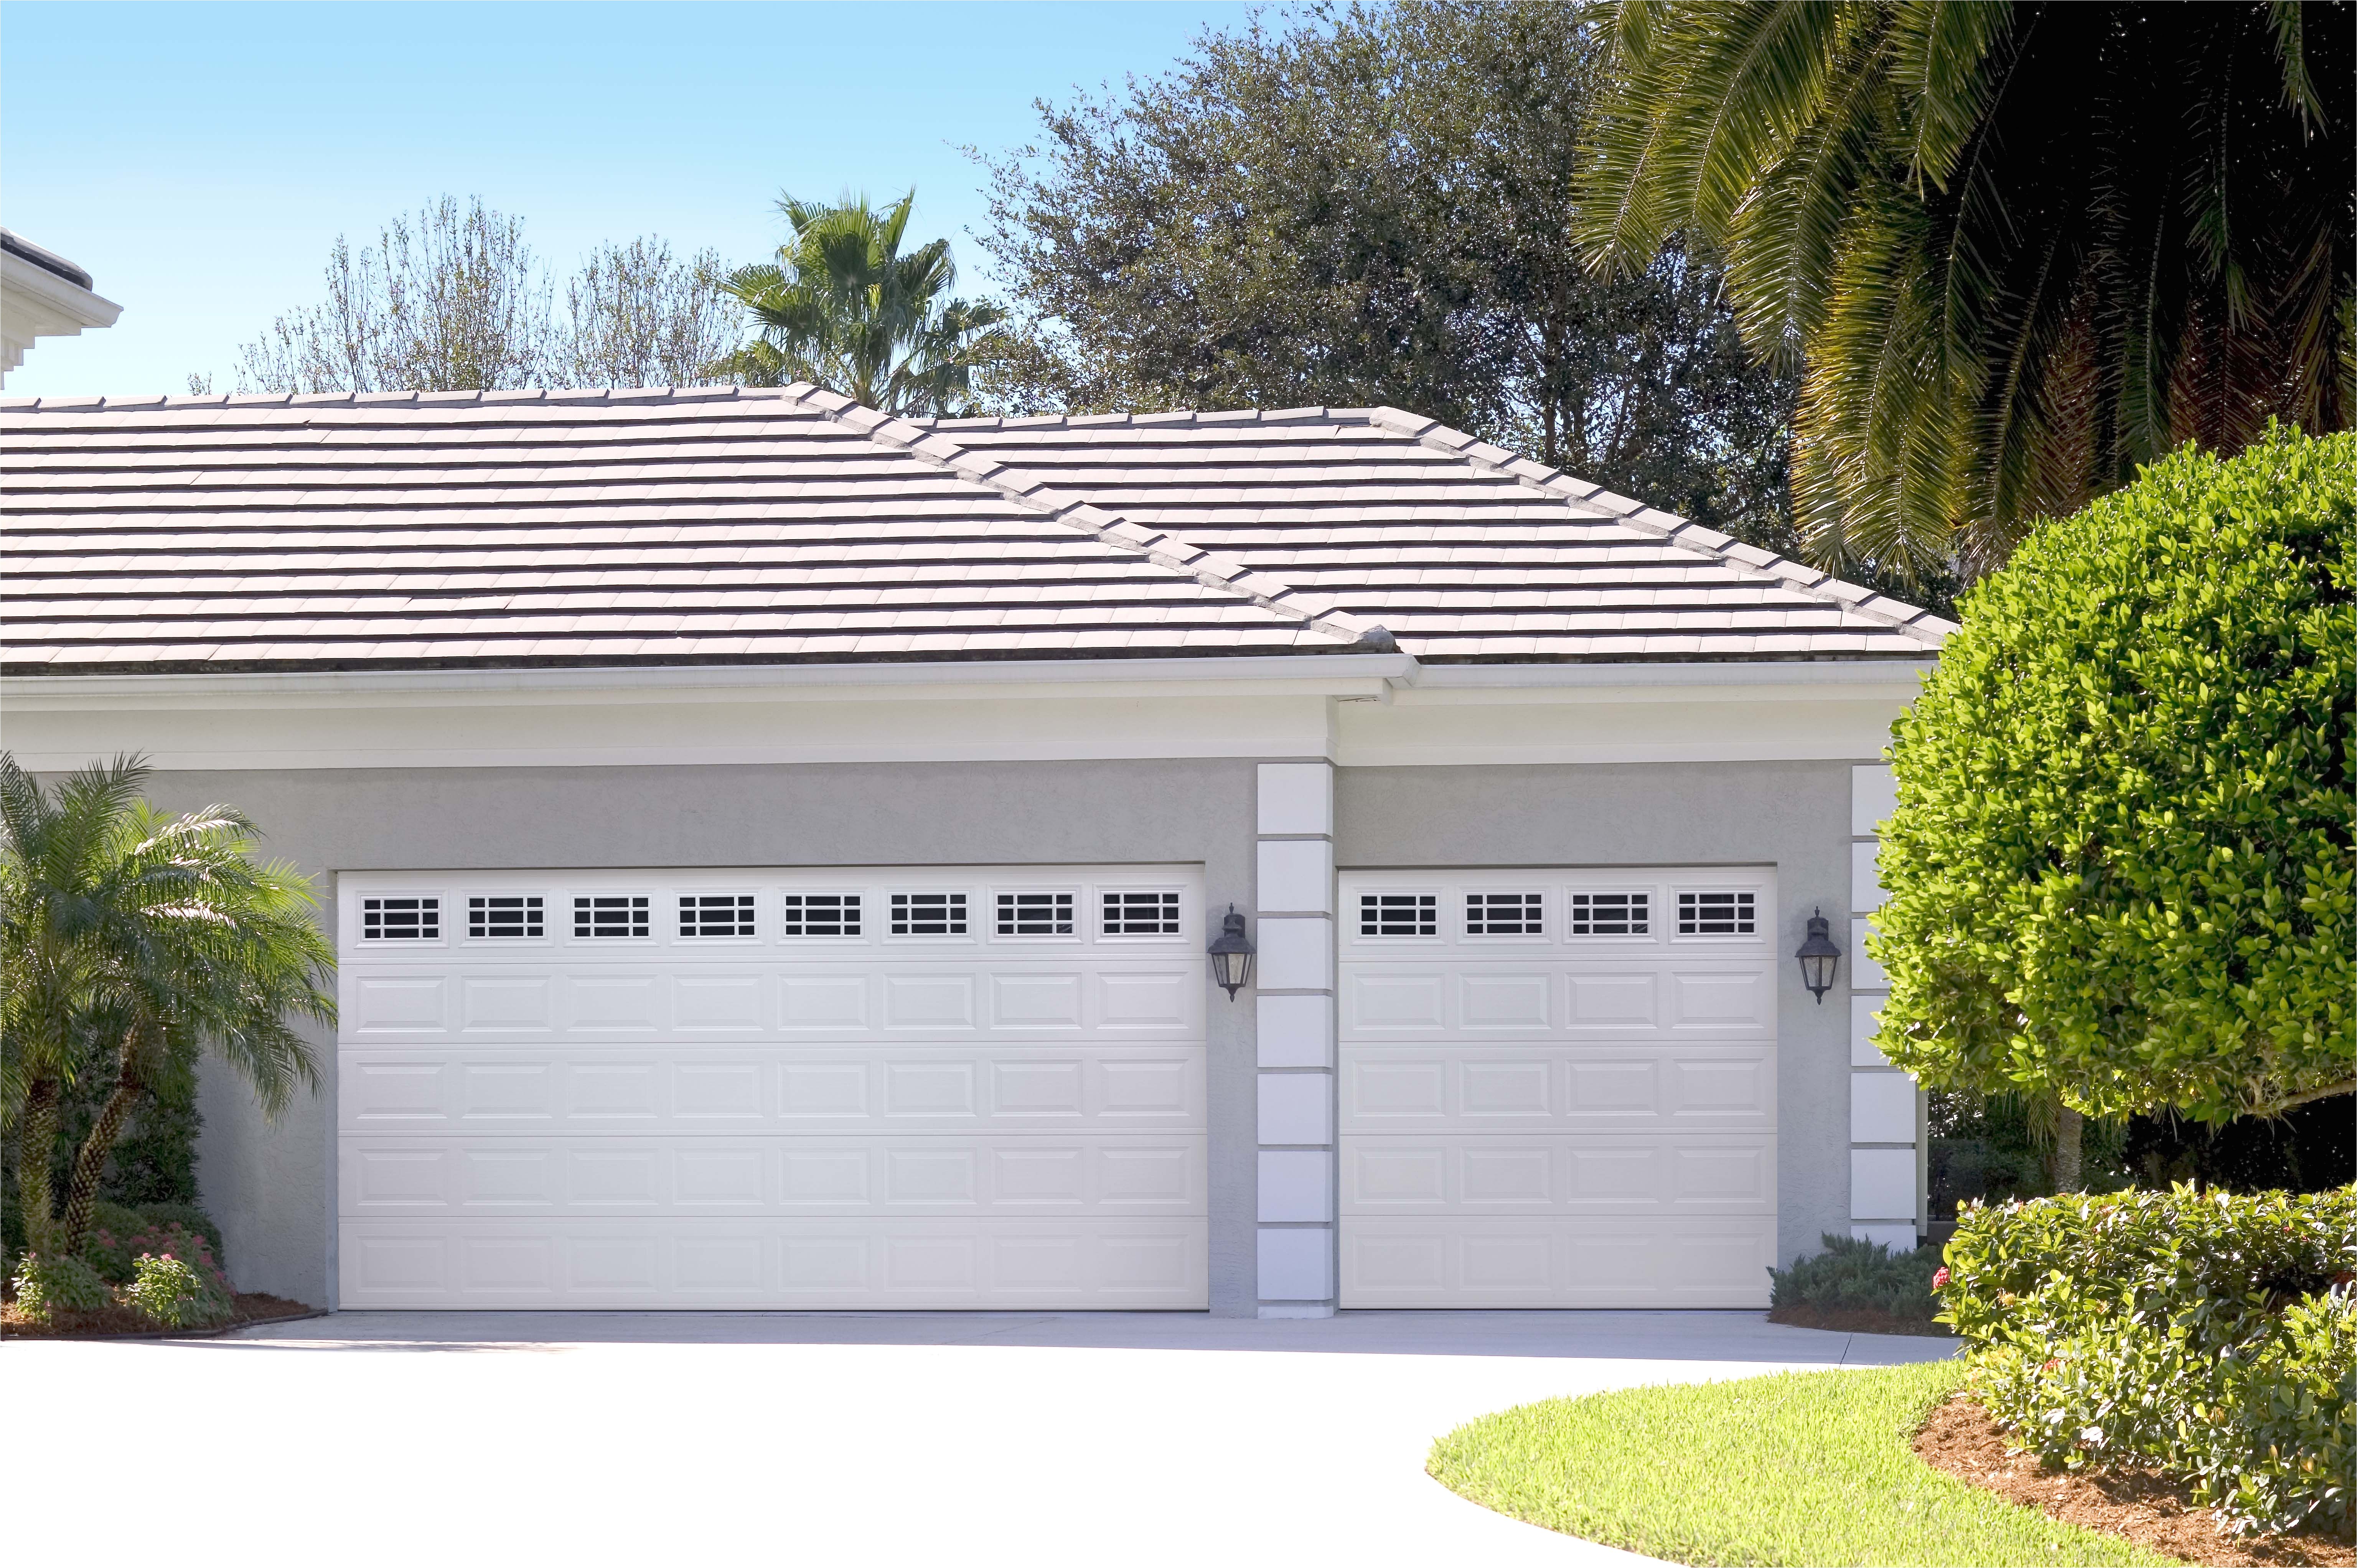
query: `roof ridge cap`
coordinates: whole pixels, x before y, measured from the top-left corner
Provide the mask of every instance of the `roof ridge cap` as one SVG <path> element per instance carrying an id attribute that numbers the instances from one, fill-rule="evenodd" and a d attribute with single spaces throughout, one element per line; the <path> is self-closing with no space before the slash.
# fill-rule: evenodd
<path id="1" fill-rule="evenodd" d="M 1475 467 L 1507 475 L 1522 484 L 1572 503 L 1598 507 L 1620 522 L 1717 563 L 1777 579 L 1795 591 L 1920 638 L 1934 650 L 1957 626 L 1924 608 L 1849 583 L 1806 564 L 1744 542 L 1687 519 L 1627 498 L 1423 416 L 1384 404 L 1369 411 L 1369 423 L 1454 456 Z"/>
<path id="2" fill-rule="evenodd" d="M 0 395 L 0 409 L 38 412 L 103 412 L 189 408 L 253 407 L 426 407 L 453 408 L 530 404 L 629 407 L 660 403 L 792 399 L 792 387 L 763 387 L 730 384 L 694 386 L 487 389 L 455 392 L 404 391 L 299 393 L 255 392 Z"/>
<path id="3" fill-rule="evenodd" d="M 1039 476 L 961 445 L 932 424 L 888 415 L 836 392 L 796 382 L 801 404 L 878 443 L 904 450 L 919 459 L 995 491 L 1011 502 L 1118 549 L 1140 554 L 1155 564 L 1303 622 L 1308 628 L 1349 643 L 1369 643 L 1387 652 L 1396 646 L 1387 629 L 1294 584 L 1209 550 L 1167 529 L 1146 526 L 1087 499 L 1071 498 Z"/>

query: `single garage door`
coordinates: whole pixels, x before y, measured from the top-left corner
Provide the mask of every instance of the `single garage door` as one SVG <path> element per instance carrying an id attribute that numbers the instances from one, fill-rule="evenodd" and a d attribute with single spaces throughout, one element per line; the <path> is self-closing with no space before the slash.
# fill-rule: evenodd
<path id="1" fill-rule="evenodd" d="M 1776 1247 L 1775 889 L 1770 872 L 1647 867 L 1611 871 L 1530 870 L 1345 874 L 1341 879 L 1340 1151 L 1341 1305 L 1353 1307 L 1764 1306 Z"/>
<path id="2" fill-rule="evenodd" d="M 1207 1305 L 1204 909 L 1194 869 L 1151 866 L 350 875 L 340 877 L 339 1279 L 346 1307 L 817 1308 L 1201 1308 Z"/>

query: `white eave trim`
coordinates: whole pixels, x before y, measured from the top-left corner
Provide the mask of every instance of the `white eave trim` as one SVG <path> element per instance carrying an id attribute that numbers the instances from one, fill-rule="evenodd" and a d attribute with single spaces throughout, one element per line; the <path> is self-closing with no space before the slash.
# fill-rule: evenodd
<path id="1" fill-rule="evenodd" d="M 932 661 L 740 666 L 641 666 L 463 670 L 21 675 L 0 678 L 0 704 L 27 711 L 193 702 L 213 706 L 263 699 L 271 705 L 316 705 L 324 702 L 536 700 L 589 696 L 619 701 L 776 695 L 788 698 L 849 690 L 878 699 L 957 688 L 976 695 L 1021 695 L 1039 688 L 1140 686 L 1164 691 L 1243 689 L 1264 694 L 1374 696 L 1417 679 L 1416 660 L 1405 654 L 1319 654 L 1294 657 Z"/>
<path id="2" fill-rule="evenodd" d="M 1572 689 L 1663 687 L 1881 686 L 1917 683 L 1936 666 L 1936 658 L 1897 658 L 1730 662 L 1696 661 L 1566 664 L 1421 665 L 1412 683 L 1419 689 Z"/>

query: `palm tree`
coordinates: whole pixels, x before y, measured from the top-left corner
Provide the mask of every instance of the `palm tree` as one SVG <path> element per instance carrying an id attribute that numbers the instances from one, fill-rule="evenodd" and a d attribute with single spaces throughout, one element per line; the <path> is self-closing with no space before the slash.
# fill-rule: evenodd
<path id="1" fill-rule="evenodd" d="M 995 347 L 995 330 L 1006 315 L 997 305 L 946 297 L 957 277 L 946 240 L 936 240 L 903 255 L 900 250 L 913 204 L 913 190 L 886 211 L 877 212 L 865 198 L 846 193 L 834 206 L 819 206 L 785 196 L 778 202 L 794 232 L 774 263 L 744 266 L 727 276 L 726 288 L 761 326 L 759 338 L 714 368 L 749 385 L 779 385 L 794 380 L 813 382 L 888 413 L 919 415 L 953 413 L 969 392 L 971 368 Z"/>
<path id="2" fill-rule="evenodd" d="M 242 814 L 222 805 L 167 817 L 139 799 L 152 770 L 135 757 L 82 768 L 48 792 L 6 754 L 0 753 L 0 1110 L 17 1129 L 19 1193 L 31 1250 L 77 1252 L 84 1240 L 107 1158 L 138 1098 L 168 1074 L 187 1071 L 207 1047 L 232 1065 L 274 1118 L 299 1087 L 318 1083 L 313 1049 L 287 1021 L 290 1014 L 331 1023 L 333 952 L 312 921 L 313 886 L 288 864 L 252 859 L 257 830 Z M 85 1073 L 102 1072 L 112 1056 L 112 1088 L 73 1159 L 63 1219 L 57 1215 L 51 1172 L 62 1093 Z"/>
<path id="3" fill-rule="evenodd" d="M 1999 563 L 2035 515 L 2072 510 L 2187 438 L 2232 453 L 2255 438 L 2273 413 L 2317 433 L 2347 427 L 2357 406 L 2357 13 L 2348 4 L 2111 5 L 2018 0 L 1621 1 L 1606 24 L 1615 57 L 1590 142 L 1573 230 L 1595 266 L 1632 271 L 1680 231 L 1722 250 L 1746 340 L 1762 357 L 1797 357 L 1805 371 L 1795 425 L 1793 490 L 1804 539 L 1824 565 L 1870 559 L 1910 575 L 1953 561 L 1969 575 Z"/>

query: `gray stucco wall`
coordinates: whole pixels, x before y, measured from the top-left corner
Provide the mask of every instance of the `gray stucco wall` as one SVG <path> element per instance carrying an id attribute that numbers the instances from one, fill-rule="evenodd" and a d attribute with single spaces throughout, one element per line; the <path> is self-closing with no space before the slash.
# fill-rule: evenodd
<path id="1" fill-rule="evenodd" d="M 1822 907 L 1841 930 L 1848 906 L 1850 762 L 1424 767 L 1339 769 L 1336 783 L 1336 862 L 1343 869 L 1506 865 L 1774 865 L 1777 874 L 1781 952 L 1798 950 L 1812 909 Z M 1823 1232 L 1848 1233 L 1848 977 L 1852 965 L 1845 961 L 1837 985 L 1818 1004 L 1800 983 L 1796 965 L 1779 971 L 1778 1138 L 1779 1257 L 1816 1251 Z"/>
<path id="2" fill-rule="evenodd" d="M 1201 864 L 1211 908 L 1254 907 L 1254 763 L 1211 761 L 734 766 L 217 772 L 160 774 L 151 796 L 167 810 L 231 800 L 268 831 L 266 849 L 317 875 L 361 870 L 1157 862 Z M 199 1179 L 242 1287 L 325 1303 L 334 1278 L 334 1090 L 301 1100 L 271 1129 L 231 1074 L 210 1069 L 202 1082 Z M 1209 1178 L 1211 1310 L 1248 1316 L 1254 1313 L 1255 1065 L 1249 1004 L 1214 995 L 1209 1014 Z M 321 886 L 332 934 L 332 886 Z M 332 1039 L 321 1036 L 323 1060 L 333 1065 Z"/>

